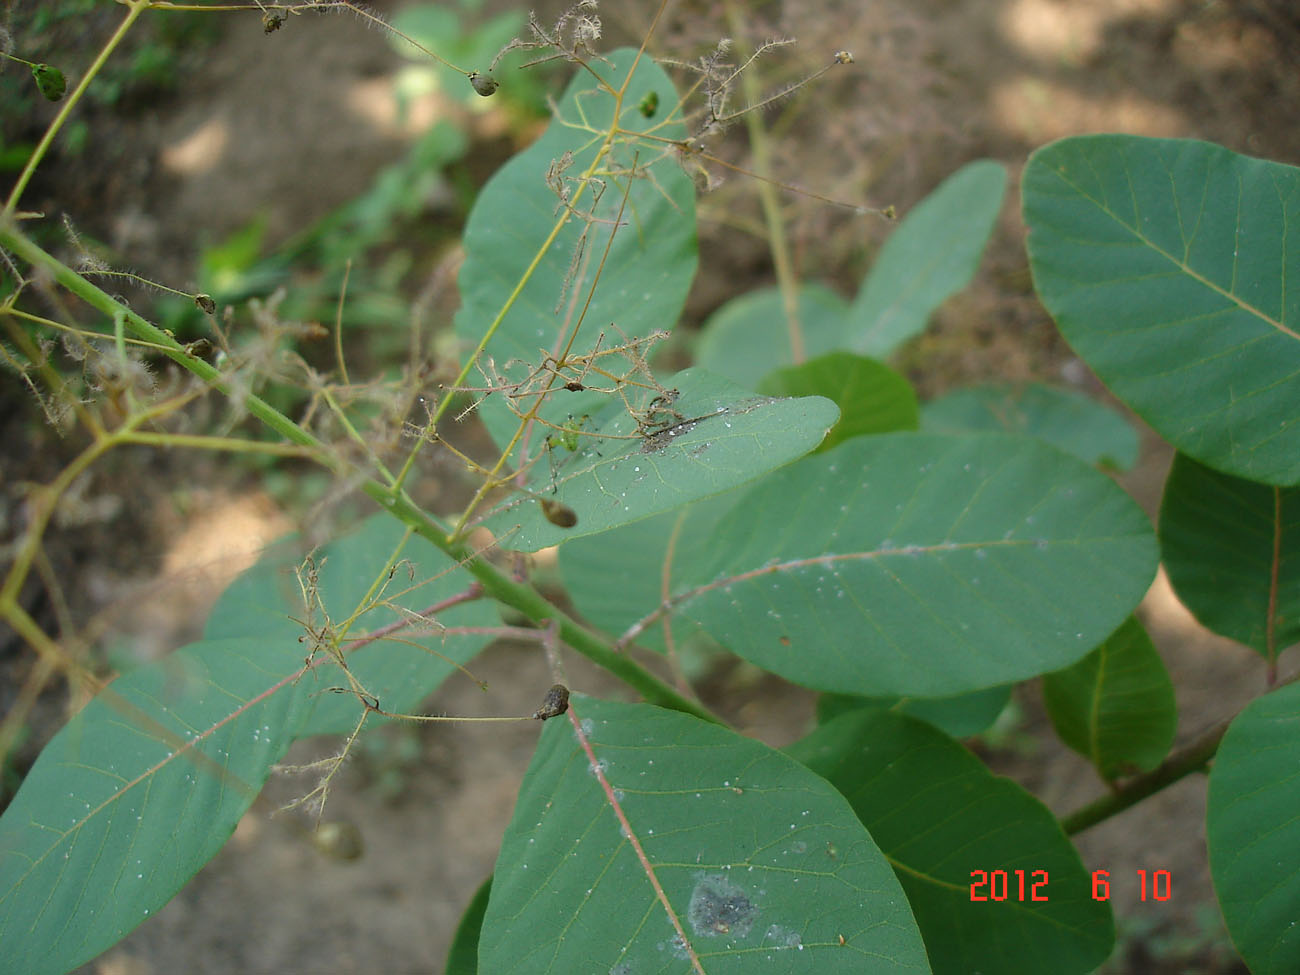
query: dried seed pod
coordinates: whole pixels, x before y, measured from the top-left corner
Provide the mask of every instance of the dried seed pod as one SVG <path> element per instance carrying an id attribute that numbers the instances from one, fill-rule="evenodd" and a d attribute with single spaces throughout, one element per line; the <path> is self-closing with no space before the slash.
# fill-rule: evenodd
<path id="1" fill-rule="evenodd" d="M 846 50 L 840 50 L 835 53 L 834 58 L 835 61 L 842 64 L 849 64 L 854 63 L 855 59 L 852 53 Z"/>
<path id="2" fill-rule="evenodd" d="M 541 707 L 535 711 L 532 717 L 541 721 L 563 714 L 568 710 L 569 696 L 570 692 L 565 685 L 557 683 L 549 689 Z"/>
<path id="3" fill-rule="evenodd" d="M 311 835 L 312 845 L 322 854 L 338 860 L 349 861 L 359 859 L 364 851 L 364 844 L 360 830 L 355 824 L 345 821 L 335 821 L 321 824 Z"/>
<path id="4" fill-rule="evenodd" d="M 578 516 L 572 508 L 560 502 L 547 499 L 540 499 L 540 505 L 543 513 L 547 520 L 558 527 L 565 528 L 573 528 L 578 522 Z"/>
<path id="5" fill-rule="evenodd" d="M 490 96 L 497 91 L 499 84 L 491 74 L 481 74 L 477 72 L 472 72 L 468 75 L 468 79 L 476 92 L 481 96 L 486 97 Z"/>
<path id="6" fill-rule="evenodd" d="M 198 308 L 207 314 L 215 314 L 216 310 L 216 305 L 214 299 L 209 295 L 205 293 L 194 294 L 195 303 Z"/>
<path id="7" fill-rule="evenodd" d="M 66 81 L 62 71 L 50 65 L 42 63 L 33 65 L 31 69 L 33 77 L 43 97 L 50 101 L 58 101 L 62 99 L 66 91 Z"/>

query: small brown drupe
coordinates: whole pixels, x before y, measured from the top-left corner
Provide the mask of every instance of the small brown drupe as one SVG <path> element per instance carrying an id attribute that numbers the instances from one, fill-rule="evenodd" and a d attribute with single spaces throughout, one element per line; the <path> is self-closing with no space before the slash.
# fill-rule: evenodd
<path id="1" fill-rule="evenodd" d="M 578 522 L 578 516 L 572 508 L 560 502 L 544 498 L 539 501 L 543 514 L 550 523 L 562 528 L 573 528 Z"/>
<path id="2" fill-rule="evenodd" d="M 565 685 L 556 683 L 548 690 L 543 703 L 534 713 L 532 717 L 541 721 L 563 714 L 568 710 L 569 690 Z"/>

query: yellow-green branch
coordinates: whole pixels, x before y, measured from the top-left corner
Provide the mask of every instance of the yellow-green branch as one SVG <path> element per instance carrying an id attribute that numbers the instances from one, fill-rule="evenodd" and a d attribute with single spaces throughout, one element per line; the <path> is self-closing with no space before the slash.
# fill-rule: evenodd
<path id="1" fill-rule="evenodd" d="M 555 620 L 563 642 L 617 676 L 652 703 L 719 723 L 717 717 L 568 616 L 529 585 L 515 581 L 465 545 L 448 537 L 446 526 L 420 508 L 402 491 L 365 475 L 359 488 L 393 515 L 459 563 L 480 582 L 488 595 L 539 623 Z M 226 395 L 233 394 L 229 380 L 210 364 L 187 353 L 181 344 L 53 257 L 22 234 L 11 220 L 0 220 L 0 245 L 29 264 L 50 274 L 57 282 L 107 316 L 122 315 L 125 326 L 136 335 L 155 343 L 166 356 Z M 359 473 L 312 434 L 256 396 L 248 395 L 242 401 L 247 411 L 290 443 L 306 449 L 313 459 L 340 475 L 353 476 Z"/>

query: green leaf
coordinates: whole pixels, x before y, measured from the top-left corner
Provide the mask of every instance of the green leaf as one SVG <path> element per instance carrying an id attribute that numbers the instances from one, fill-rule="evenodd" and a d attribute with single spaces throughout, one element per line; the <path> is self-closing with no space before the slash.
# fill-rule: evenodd
<path id="1" fill-rule="evenodd" d="M 265 558 L 234 581 L 217 601 L 204 630 L 205 640 L 252 637 L 295 646 L 299 665 L 312 649 L 303 622 L 318 630 L 344 627 L 343 644 L 425 610 L 466 589 L 471 581 L 449 557 L 388 515 L 380 512 L 365 521 L 356 531 L 334 541 L 313 555 L 317 579 L 310 606 L 295 571 L 304 565 L 305 554 L 298 539 L 279 542 Z M 443 635 L 442 627 L 492 626 L 500 621 L 492 604 L 481 600 L 461 604 L 435 614 L 436 623 L 404 629 L 391 640 L 377 640 L 348 653 L 348 665 L 354 677 L 390 712 L 408 712 L 483 648 L 488 638 L 482 635 Z M 353 696 L 324 694 L 302 735 L 350 733 L 358 720 L 357 703 Z M 348 684 L 343 674 L 331 667 L 318 677 L 312 691 Z"/>
<path id="2" fill-rule="evenodd" d="M 876 697 L 865 697 L 840 694 L 824 694 L 819 697 L 816 710 L 818 724 L 825 724 L 842 714 L 861 709 L 888 710 L 908 715 L 928 723 L 954 738 L 963 738 L 975 735 L 989 728 L 1004 710 L 1010 698 L 1014 685 L 1000 685 L 982 690 L 950 697 L 934 698 L 911 698 L 894 696 Z"/>
<path id="3" fill-rule="evenodd" d="M 0 822 L 0 935 L 7 969 L 27 973 L 62 973 L 100 954 L 162 906 L 221 848 L 308 717 L 316 691 L 310 679 L 293 680 L 302 667 L 302 650 L 294 643 L 251 638 L 209 641 L 191 646 L 115 680 L 66 725 L 45 748 Z"/>
<path id="4" fill-rule="evenodd" d="M 679 165 L 660 151 L 663 145 L 623 137 L 607 150 L 599 134 L 612 124 L 614 101 L 585 70 L 578 71 L 560 102 L 557 115 L 537 142 L 497 171 L 478 197 L 464 233 L 465 259 L 458 278 L 462 304 L 456 318 L 456 333 L 468 351 L 495 327 L 485 349 L 499 375 L 471 374 L 471 386 L 510 386 L 520 395 L 511 405 L 524 414 L 534 407 L 538 378 L 528 379 L 546 356 L 585 355 L 598 345 L 607 353 L 599 364 L 622 373 L 635 368 L 627 358 L 608 350 L 674 325 L 696 271 L 697 258 L 693 183 Z M 617 124 L 629 133 L 652 129 L 660 141 L 685 138 L 684 125 L 643 118 L 637 103 L 652 88 L 670 103 L 676 100 L 670 80 L 651 58 L 642 56 L 624 94 Z M 521 422 L 498 394 L 483 400 L 478 409 L 496 443 L 504 448 Z M 569 411 L 577 415 L 597 411 L 599 394 L 565 392 L 541 408 L 542 417 L 559 425 Z M 624 48 L 590 65 L 614 90 L 623 85 L 637 51 Z M 572 153 L 572 163 L 548 185 L 548 169 L 567 154 Z M 593 223 L 562 205 L 552 186 L 562 186 L 571 207 L 590 217 Z M 571 348 L 566 348 L 580 315 L 584 323 Z M 629 181 L 626 176 L 635 164 L 643 175 Z M 607 256 L 606 247 L 623 213 Z M 542 387 L 552 377 L 540 372 Z M 487 358 L 478 364 L 491 373 Z"/>
<path id="5" fill-rule="evenodd" d="M 480 944 L 480 969 L 493 975 L 592 972 L 677 974 L 691 971 L 691 952 L 710 975 L 762 971 L 819 973 L 928 972 L 924 950 L 896 878 L 849 806 L 830 785 L 778 751 L 687 715 L 646 706 L 575 697 L 574 706 L 611 793 L 606 793 L 570 722 L 548 720 L 503 840 Z M 630 832 L 621 825 L 609 796 L 623 809 Z M 632 837 L 644 851 L 644 865 L 635 852 Z"/>
<path id="6" fill-rule="evenodd" d="M 1212 879 L 1232 941 L 1254 975 L 1289 975 L 1300 970 L 1300 926 L 1296 921 L 1296 906 L 1300 901 L 1300 815 L 1300 684 L 1289 684 L 1254 701 L 1234 719 L 1220 745 L 1210 773 L 1206 824 Z"/>
<path id="7" fill-rule="evenodd" d="M 1159 523 L 1159 534 L 1163 557 L 1171 585 L 1183 603 L 1205 627 L 1249 645 L 1270 659 L 1300 638 L 1300 489 L 1272 487 L 1216 472 L 1179 453 L 1166 482 Z"/>
<path id="8" fill-rule="evenodd" d="M 857 711 L 832 720 L 785 751 L 840 790 L 890 862 L 907 895 L 936 975 L 1055 973 L 1089 973 L 1110 954 L 1115 929 L 1108 903 L 1092 900 L 1090 876 L 1056 820 L 1041 802 L 1007 779 L 996 777 L 963 747 L 922 721 L 888 711 Z M 975 871 L 1005 871 L 1006 899 L 975 901 L 976 896 L 990 897 L 990 885 L 978 886 Z M 1034 883 L 1045 880 L 1037 889 L 1043 900 L 1033 901 Z M 1023 898 L 1018 870 L 1023 872 Z"/>
<path id="9" fill-rule="evenodd" d="M 983 159 L 964 166 L 919 203 L 888 238 L 852 306 L 847 320 L 846 345 L 858 352 L 877 358 L 886 359 L 901 343 L 924 330 L 931 314 L 949 297 L 967 286 L 975 273 L 999 211 L 1005 191 L 1006 173 L 1001 164 Z"/>
<path id="10" fill-rule="evenodd" d="M 447 959 L 444 975 L 479 975 L 478 955 L 481 930 L 491 891 L 493 877 L 489 876 L 480 886 L 468 904 L 454 935 Z"/>
<path id="11" fill-rule="evenodd" d="M 779 370 L 765 378 L 757 387 L 759 392 L 777 396 L 798 396 L 821 395 L 831 399 L 840 408 L 840 418 L 817 450 L 824 451 L 851 437 L 916 428 L 920 422 L 916 394 L 910 383 L 883 363 L 847 353 L 831 353 L 795 366 Z"/>
<path id="12" fill-rule="evenodd" d="M 1036 289 L 1069 343 L 1111 389 L 1178 449 L 1217 470 L 1282 486 L 1300 483 L 1300 288 L 1288 285 L 1300 247 L 1300 169 L 1241 156 L 1205 142 L 1105 135 L 1064 139 L 1031 155 L 1023 177 L 1024 217 L 1029 229 L 1028 248 Z"/>
<path id="13" fill-rule="evenodd" d="M 583 446 L 571 453 L 555 442 L 534 464 L 528 494 L 515 497 L 488 515 L 483 522 L 508 548 L 528 552 L 635 521 L 729 489 L 794 460 L 815 447 L 838 418 L 835 404 L 817 397 L 784 399 L 756 396 L 719 377 L 692 368 L 670 379 L 677 393 L 668 404 L 652 390 L 643 391 L 637 410 L 651 412 L 652 429 L 642 429 L 620 400 L 592 418 L 592 430 L 573 432 Z M 557 503 L 576 516 L 576 524 L 557 523 L 551 515 Z"/>
<path id="14" fill-rule="evenodd" d="M 466 582 L 442 571 L 453 567 L 445 555 L 418 539 L 401 544 L 404 529 L 386 515 L 317 554 L 316 609 L 308 613 L 292 570 L 298 559 L 283 545 L 237 580 L 217 603 L 204 640 L 118 678 L 90 702 L 45 748 L 0 823 L 0 936 L 7 964 L 24 972 L 62 972 L 100 954 L 170 899 L 221 847 L 263 786 L 271 767 L 299 736 L 354 728 L 364 710 L 353 696 L 322 693 L 347 681 L 324 650 L 304 662 L 312 647 L 298 641 L 304 627 L 286 618 L 290 612 L 320 629 L 328 617 L 337 627 L 358 612 L 347 636 L 354 639 L 385 624 L 410 619 L 398 606 L 427 607 Z M 389 710 L 404 710 L 432 691 L 453 668 L 436 653 L 468 657 L 486 642 L 484 636 L 425 636 L 406 629 L 358 649 L 343 643 L 351 672 Z M 471 602 L 438 615 L 444 625 L 485 625 L 494 617 L 488 605 Z M 399 556 L 419 574 L 389 573 Z M 424 645 L 414 649 L 399 641 L 409 638 Z"/>
<path id="15" fill-rule="evenodd" d="M 719 524 L 709 545 L 712 555 L 670 586 L 672 609 L 748 660 L 799 684 L 823 690 L 864 695 L 948 696 L 1021 680 L 1074 663 L 1114 630 L 1137 605 L 1155 573 L 1156 543 L 1146 516 L 1108 477 L 1038 441 L 995 434 L 954 438 L 916 432 L 857 438 L 777 472 L 752 489 Z"/>
<path id="16" fill-rule="evenodd" d="M 1102 778 L 1110 781 L 1124 774 L 1154 769 L 1162 761 L 1174 739 L 1177 717 L 1174 687 L 1160 657 L 1141 623 L 1131 616 L 1105 642 L 1072 667 L 1046 676 L 1042 688 L 1051 720 L 1061 740 L 1092 763 Z"/>
<path id="17" fill-rule="evenodd" d="M 696 364 L 752 390 L 773 370 L 795 363 L 789 326 L 780 289 L 769 287 L 749 291 L 720 306 L 704 323 L 695 355 Z M 847 304 L 839 295 L 819 284 L 807 283 L 797 293 L 797 309 L 804 356 L 819 356 L 843 346 Z"/>
<path id="18" fill-rule="evenodd" d="M 921 411 L 922 429 L 943 433 L 998 432 L 1017 433 L 1037 437 L 1093 465 L 1128 470 L 1136 463 L 1138 452 L 1137 432 L 1120 414 L 1103 404 L 1079 392 L 1041 384 L 991 383 L 954 391 L 924 405 Z"/>

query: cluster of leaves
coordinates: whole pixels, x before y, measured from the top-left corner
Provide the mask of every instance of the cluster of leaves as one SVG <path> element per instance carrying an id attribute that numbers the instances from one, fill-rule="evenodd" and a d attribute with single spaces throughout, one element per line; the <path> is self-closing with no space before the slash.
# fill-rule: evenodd
<path id="1" fill-rule="evenodd" d="M 783 971 L 1090 972 L 1113 949 L 1114 919 L 1067 836 L 1213 760 L 1207 830 L 1215 886 L 1236 947 L 1255 973 L 1287 973 L 1300 966 L 1297 779 L 1300 686 L 1275 686 L 1209 739 L 1170 756 L 1176 712 L 1172 684 L 1134 612 L 1162 560 L 1178 593 L 1207 626 L 1257 648 L 1275 685 L 1279 654 L 1300 637 L 1300 312 L 1287 255 L 1296 253 L 1300 172 L 1201 143 L 1103 136 L 1064 140 L 1034 154 L 1021 182 L 1035 285 L 1069 342 L 1116 394 L 1181 451 L 1167 486 L 1159 531 L 1099 466 L 1131 464 L 1135 438 L 1119 418 L 1076 395 L 1044 387 L 963 390 L 921 409 L 909 384 L 882 361 L 972 274 L 1002 197 L 1003 170 L 982 162 L 960 170 L 899 227 L 851 304 L 821 288 L 743 296 L 706 325 L 695 368 L 664 376 L 653 367 L 653 345 L 678 315 L 696 269 L 694 188 L 685 168 L 708 163 L 697 137 L 717 120 L 718 92 L 693 116 L 665 71 L 640 50 L 588 57 L 594 15 L 584 4 L 579 28 L 543 34 L 580 66 L 543 137 L 494 175 L 468 220 L 455 331 L 469 352 L 401 457 L 379 456 L 327 390 L 321 394 L 359 448 L 343 455 L 244 389 L 240 405 L 287 441 L 348 478 L 387 510 L 305 560 L 290 545 L 275 551 L 225 592 L 200 641 L 108 684 L 48 746 L 0 823 L 0 942 L 22 971 L 62 971 L 98 954 L 164 904 L 218 850 L 294 740 L 403 716 L 500 633 L 489 597 L 529 617 L 558 674 L 564 645 L 620 675 L 645 701 L 631 704 L 553 690 L 534 717 L 546 720 L 492 876 L 469 907 L 449 961 L 449 972 L 742 972 L 760 963 Z M 683 644 L 705 637 L 769 672 L 825 693 L 817 728 L 783 753 L 741 736 L 637 662 L 636 647 L 678 662 Z M 1041 676 L 1061 739 L 1090 758 L 1109 794 L 1063 822 L 1021 787 L 996 777 L 956 740 L 990 724 L 1015 683 Z M 467 394 L 498 450 L 492 462 L 462 458 L 481 476 L 480 491 L 450 523 L 419 510 L 403 488 L 416 449 L 452 449 L 451 404 Z M 224 393 L 233 375 L 198 357 L 30 242 L 7 216 L 0 244 L 114 321 L 119 348 L 129 331 Z M 566 587 L 586 624 L 559 611 L 494 556 L 556 546 Z M 985 900 L 973 900 L 973 871 L 1030 879 Z M 340 755 L 304 801 L 319 811 Z M 700 77 L 728 79 L 713 59 Z"/>

